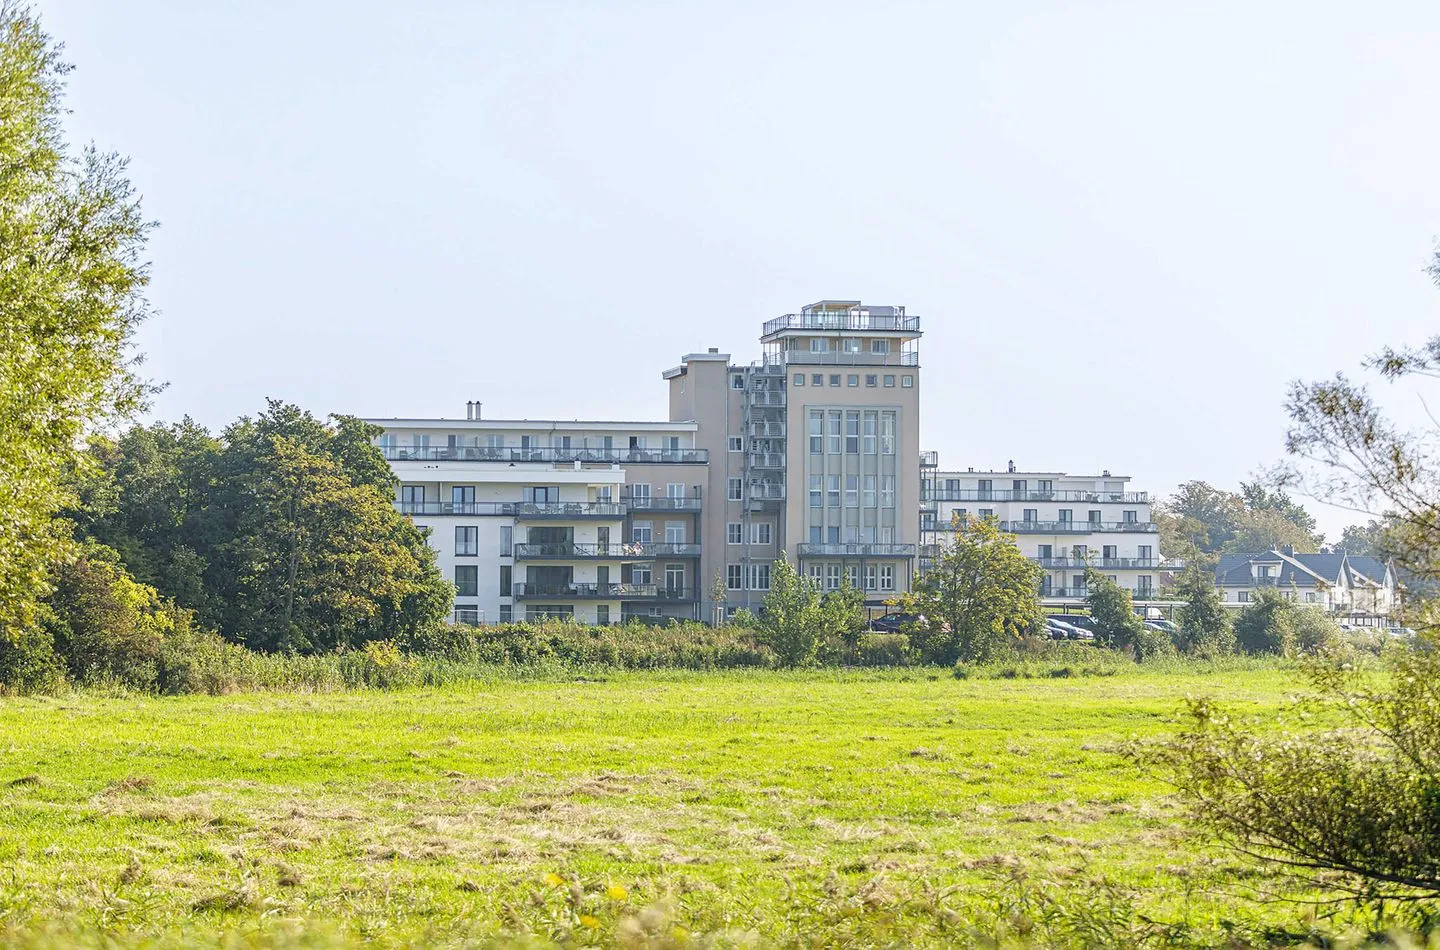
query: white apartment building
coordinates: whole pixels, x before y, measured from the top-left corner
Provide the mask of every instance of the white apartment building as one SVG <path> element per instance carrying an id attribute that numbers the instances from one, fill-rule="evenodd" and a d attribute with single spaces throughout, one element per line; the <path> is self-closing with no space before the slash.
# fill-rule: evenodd
<path id="1" fill-rule="evenodd" d="M 1158 527 L 1152 520 L 1148 493 L 1128 490 L 1129 478 L 1105 471 L 1097 475 L 1071 475 L 1061 472 L 1018 471 L 1011 462 L 1004 471 L 939 471 L 933 453 L 924 459 L 921 521 L 922 547 L 948 542 L 956 524 L 970 518 L 995 517 L 1002 531 L 1015 535 L 1021 551 L 1044 569 L 1041 591 L 1043 601 L 1050 604 L 1078 603 L 1089 596 L 1084 577 L 1087 565 L 1103 573 L 1138 600 L 1154 599 L 1170 574 L 1184 565 L 1164 559 L 1160 550 Z"/>
<path id="2" fill-rule="evenodd" d="M 427 530 L 443 571 L 457 585 L 456 618 L 474 623 L 562 615 L 590 624 L 670 617 L 709 618 L 710 587 L 718 575 L 726 592 L 725 609 L 758 608 L 769 589 L 774 560 L 782 553 L 824 587 L 834 589 L 845 576 L 875 605 L 909 588 L 917 567 L 920 483 L 918 436 L 920 319 L 897 307 L 827 299 L 764 323 L 762 360 L 736 365 L 716 349 L 688 355 L 663 375 L 669 390 L 668 421 L 584 422 L 482 419 L 476 402 L 462 419 L 371 418 L 383 431 L 377 444 L 400 480 L 396 505 Z"/>

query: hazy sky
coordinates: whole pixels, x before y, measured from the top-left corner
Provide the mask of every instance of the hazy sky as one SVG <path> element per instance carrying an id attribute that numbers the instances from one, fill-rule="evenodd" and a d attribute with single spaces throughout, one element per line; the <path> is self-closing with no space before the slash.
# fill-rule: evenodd
<path id="1" fill-rule="evenodd" d="M 169 383 L 154 413 L 219 426 L 276 395 L 322 413 L 461 416 L 471 397 L 492 417 L 665 418 L 661 371 L 707 345 L 753 360 L 761 321 L 825 297 L 902 304 L 922 317 L 922 441 L 948 465 L 1122 471 L 1153 492 L 1199 477 L 1227 487 L 1281 455 L 1286 381 L 1347 369 L 1385 343 L 1416 342 L 1440 329 L 1440 294 L 1420 271 L 1440 231 L 1440 4 L 1202 3 L 420 3 L 41 0 L 46 27 L 68 47 L 72 136 L 125 153 L 154 219 L 152 299 L 161 312 L 140 338 L 152 377 Z"/>

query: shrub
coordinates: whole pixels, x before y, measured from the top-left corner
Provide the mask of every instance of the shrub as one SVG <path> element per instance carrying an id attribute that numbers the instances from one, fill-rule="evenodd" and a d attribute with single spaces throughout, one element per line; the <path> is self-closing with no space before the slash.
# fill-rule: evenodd
<path id="1" fill-rule="evenodd" d="M 859 637 L 856 652 L 856 659 L 859 665 L 880 667 L 903 666 L 908 664 L 911 651 L 909 637 L 899 633 L 866 633 Z"/>
<path id="2" fill-rule="evenodd" d="M 1293 655 L 1295 641 L 1294 616 L 1297 608 L 1275 591 L 1263 588 L 1256 591 L 1250 604 L 1242 610 L 1234 625 L 1234 630 L 1237 646 L 1247 654 Z"/>
<path id="3" fill-rule="evenodd" d="M 51 692 L 63 684 L 65 668 L 63 663 L 54 651 L 53 636 L 47 626 L 18 630 L 13 638 L 0 633 L 0 693 L 26 694 Z"/>
<path id="4" fill-rule="evenodd" d="M 1295 648 L 1303 654 L 1336 654 L 1349 651 L 1350 645 L 1338 624 L 1319 610 L 1313 608 L 1299 607 L 1294 609 L 1291 620 Z"/>

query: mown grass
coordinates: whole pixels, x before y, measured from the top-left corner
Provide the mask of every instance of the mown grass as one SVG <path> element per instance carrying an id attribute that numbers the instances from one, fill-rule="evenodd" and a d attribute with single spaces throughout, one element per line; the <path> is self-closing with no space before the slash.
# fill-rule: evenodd
<path id="1" fill-rule="evenodd" d="M 1279 708 L 1295 685 L 1294 673 L 1277 667 L 1148 673 L 1132 669 L 1120 676 L 959 679 L 943 671 L 654 673 L 548 680 L 506 679 L 400 691 L 158 698 L 77 694 L 0 702 L 0 944 L 27 946 L 295 946 L 534 943 L 652 945 L 963 945 L 989 941 L 1088 944 L 1115 940 L 1208 942 L 1269 927 L 1304 929 L 1301 909 L 1253 904 L 1246 898 L 1276 885 L 1252 866 L 1189 840 L 1167 791 L 1116 753 L 1120 743 L 1173 730 L 1186 695 L 1208 695 L 1254 713 Z"/>

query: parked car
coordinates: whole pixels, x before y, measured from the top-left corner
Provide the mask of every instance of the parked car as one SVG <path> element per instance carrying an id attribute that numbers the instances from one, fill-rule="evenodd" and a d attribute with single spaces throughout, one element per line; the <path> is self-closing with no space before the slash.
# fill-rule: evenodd
<path id="1" fill-rule="evenodd" d="M 916 615 L 897 612 L 892 612 L 870 620 L 869 627 L 870 632 L 887 633 L 894 633 L 903 632 L 906 626 L 919 620 Z"/>
<path id="2" fill-rule="evenodd" d="M 1152 619 L 1144 621 L 1146 627 L 1171 634 L 1179 633 L 1179 629 L 1178 625 L 1169 620 L 1159 619 Z"/>
<path id="3" fill-rule="evenodd" d="M 1053 619 L 1081 630 L 1093 633 L 1094 629 L 1094 623 L 1093 618 L 1088 615 L 1074 614 L 1050 614 L 1047 619 Z"/>
<path id="4" fill-rule="evenodd" d="M 1077 627 L 1063 621 L 1058 620 L 1052 617 L 1046 617 L 1046 623 L 1048 638 L 1054 640 L 1078 640 L 1088 637 L 1094 637 L 1088 631 L 1084 631 Z"/>

